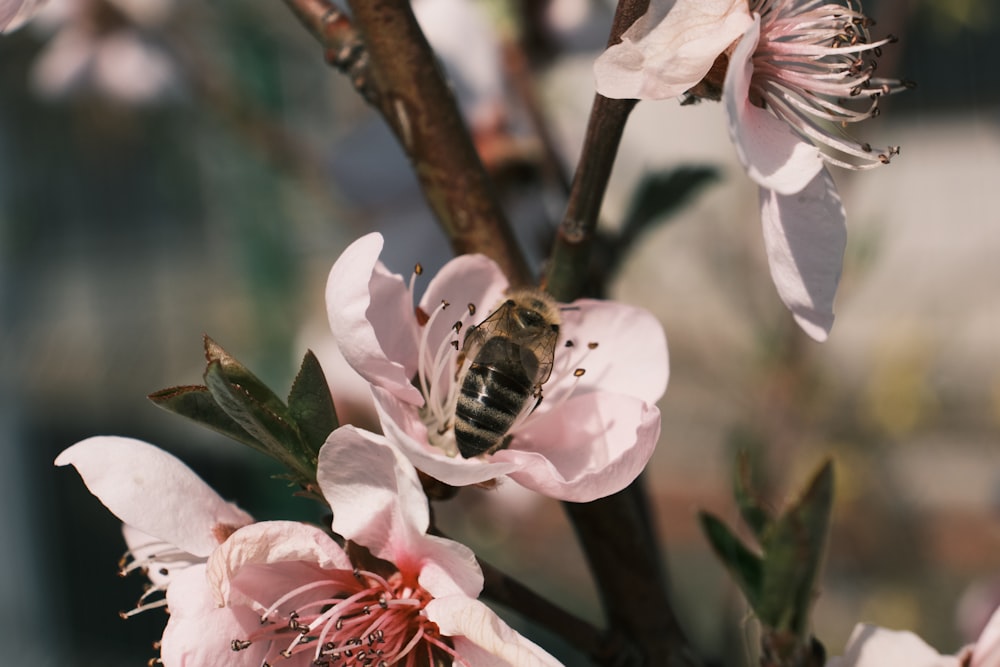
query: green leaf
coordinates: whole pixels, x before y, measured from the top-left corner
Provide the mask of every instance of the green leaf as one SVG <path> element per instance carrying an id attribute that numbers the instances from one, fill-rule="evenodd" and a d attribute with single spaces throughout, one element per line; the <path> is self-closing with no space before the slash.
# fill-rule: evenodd
<path id="1" fill-rule="evenodd" d="M 230 438 L 261 451 L 266 451 L 254 438 L 218 405 L 207 387 L 199 385 L 190 385 L 167 388 L 153 393 L 147 397 L 158 407 L 182 416 Z"/>
<path id="2" fill-rule="evenodd" d="M 751 607 L 756 610 L 760 601 L 763 576 L 763 565 L 761 557 L 751 551 L 716 517 L 706 512 L 699 512 L 699 518 L 704 532 L 713 550 L 734 578 Z"/>
<path id="3" fill-rule="evenodd" d="M 231 382 L 218 359 L 209 362 L 205 372 L 205 382 L 212 396 L 221 409 L 259 443 L 258 448 L 275 458 L 297 473 L 306 474 L 307 480 L 315 474 L 309 471 L 301 455 L 305 448 L 296 426 L 258 400 L 241 385 Z"/>
<path id="4" fill-rule="evenodd" d="M 204 339 L 206 359 L 209 363 L 218 362 L 221 371 L 225 378 L 232 384 L 237 385 L 256 403 L 283 419 L 290 420 L 287 407 L 278 396 L 240 362 L 230 355 L 210 337 L 205 335 Z"/>
<path id="5" fill-rule="evenodd" d="M 636 188 L 627 214 L 622 225 L 620 238 L 624 246 L 628 246 L 648 227 L 681 206 L 695 194 L 698 189 L 717 177 L 717 171 L 714 167 L 698 166 L 690 166 L 647 174 Z"/>
<path id="6" fill-rule="evenodd" d="M 763 537 L 762 544 L 765 553 L 761 604 L 757 614 L 762 622 L 774 629 L 791 631 L 804 642 L 808 640 L 808 618 L 817 590 L 816 581 L 824 555 L 833 498 L 833 464 L 828 460 L 817 472 L 798 501 L 779 517 Z"/>
<path id="7" fill-rule="evenodd" d="M 292 385 L 288 398 L 288 407 L 290 416 L 297 424 L 303 439 L 312 454 L 316 456 L 328 437 L 339 425 L 332 397 L 329 390 L 329 385 L 321 366 L 312 351 L 307 351 L 299 371 Z"/>
<path id="8" fill-rule="evenodd" d="M 763 502 L 751 488 L 751 461 L 748 453 L 744 450 L 740 453 L 734 481 L 734 496 L 742 517 L 759 541 L 769 528 L 773 521 L 772 513 L 766 508 Z"/>

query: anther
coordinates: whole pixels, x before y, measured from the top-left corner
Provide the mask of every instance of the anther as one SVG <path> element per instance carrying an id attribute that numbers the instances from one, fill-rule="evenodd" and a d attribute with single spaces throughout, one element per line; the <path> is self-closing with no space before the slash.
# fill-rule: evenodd
<path id="1" fill-rule="evenodd" d="M 565 348 L 571 348 L 574 346 L 574 342 L 571 340 L 566 340 L 564 344 Z"/>
<path id="2" fill-rule="evenodd" d="M 457 321 L 453 324 L 453 328 L 456 333 L 460 333 L 461 330 L 463 325 L 461 321 Z"/>
<path id="3" fill-rule="evenodd" d="M 582 368 L 578 368 L 574 370 L 573 375 L 578 378 L 583 376 L 586 371 Z"/>
<path id="4" fill-rule="evenodd" d="M 470 315 L 470 316 L 475 315 L 476 311 L 476 307 L 475 304 L 471 302 L 467 304 L 467 308 Z"/>
<path id="5" fill-rule="evenodd" d="M 251 641 L 247 640 L 234 639 L 231 643 L 231 651 L 241 651 L 246 649 L 251 646 Z"/>
<path id="6" fill-rule="evenodd" d="M 419 262 L 415 264 L 414 269 L 414 273 L 419 276 L 423 274 L 423 268 L 422 266 Z"/>
<path id="7" fill-rule="evenodd" d="M 587 346 L 589 350 L 593 350 L 598 348 L 599 344 L 598 342 L 589 342 Z"/>

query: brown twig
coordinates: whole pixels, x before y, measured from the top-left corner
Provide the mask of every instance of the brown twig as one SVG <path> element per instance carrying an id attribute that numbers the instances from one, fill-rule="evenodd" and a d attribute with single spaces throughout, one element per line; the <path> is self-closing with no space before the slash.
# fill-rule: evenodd
<path id="1" fill-rule="evenodd" d="M 548 291 L 561 301 L 570 301 L 580 296 L 588 270 L 591 245 L 594 239 L 601 206 L 628 116 L 636 104 L 636 100 L 611 99 L 596 93 L 592 106 L 581 154 L 574 177 L 566 210 L 559 228 L 543 284 Z M 621 35 L 648 8 L 648 0 L 619 0 L 608 42 L 609 46 L 620 41 Z"/>
<path id="2" fill-rule="evenodd" d="M 486 174 L 452 93 L 445 80 L 434 55 L 412 13 L 409 0 L 349 0 L 351 20 L 329 0 L 283 0 L 327 51 L 328 61 L 349 74 L 355 86 L 384 117 L 410 159 L 428 203 L 441 224 L 456 254 L 483 253 L 498 263 L 512 284 L 520 285 L 532 283 L 531 273 Z"/>
<path id="3" fill-rule="evenodd" d="M 664 563 L 641 477 L 619 493 L 587 504 L 564 503 L 564 507 L 585 552 L 612 630 L 621 632 L 638 650 L 638 664 L 670 667 L 691 667 L 700 664 L 677 621 L 668 596 Z M 594 100 L 579 164 L 574 177 L 567 209 L 560 227 L 544 283 L 546 289 L 561 301 L 570 301 L 580 296 L 587 275 L 591 246 L 594 239 L 601 206 L 625 124 L 637 100 L 613 100 L 597 94 Z M 609 45 L 618 42 L 622 33 L 648 8 L 648 0 L 620 0 L 609 39 Z"/>

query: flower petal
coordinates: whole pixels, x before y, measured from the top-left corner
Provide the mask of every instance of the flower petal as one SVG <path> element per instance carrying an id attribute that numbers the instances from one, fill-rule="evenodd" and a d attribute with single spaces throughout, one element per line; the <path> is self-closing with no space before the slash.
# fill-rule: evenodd
<path id="1" fill-rule="evenodd" d="M 224 500 L 179 459 L 156 447 L 134 439 L 110 436 L 97 436 L 80 442 L 63 451 L 54 462 L 59 466 L 70 464 L 76 467 L 88 488 L 111 512 L 125 523 L 196 556 L 205 557 L 234 529 L 252 522 L 250 515 Z"/>
<path id="2" fill-rule="evenodd" d="M 384 437 L 345 425 L 333 432 L 320 450 L 317 477 L 321 490 L 334 512 L 332 530 L 345 538 L 363 545 L 377 556 L 396 563 L 400 557 L 410 557 L 409 545 L 426 531 L 429 524 L 428 504 L 415 469 L 397 449 L 388 444 Z"/>
<path id="3" fill-rule="evenodd" d="M 820 343 L 826 339 L 833 324 L 833 304 L 842 269 L 843 256 L 846 245 L 846 215 L 834 183 L 827 170 L 823 169 L 801 192 L 787 196 L 761 188 L 761 218 L 765 245 L 772 278 L 780 297 L 803 330 Z"/>
<path id="4" fill-rule="evenodd" d="M 447 336 L 453 335 L 452 328 L 456 321 L 462 321 L 464 331 L 469 325 L 481 322 L 500 304 L 509 285 L 508 281 L 495 263 L 484 255 L 460 255 L 446 263 L 430 282 L 421 300 L 421 309 L 429 315 L 443 302 L 450 303 L 449 308 L 436 317 L 426 334 L 430 349 L 435 350 Z M 458 339 L 465 337 L 463 332 Z"/>
<path id="5" fill-rule="evenodd" d="M 345 249 L 332 268 L 327 282 L 326 299 L 331 328 L 343 355 L 354 369 L 372 384 L 384 387 L 405 401 L 420 405 L 424 399 L 410 381 L 416 371 L 417 351 L 417 332 L 411 295 L 401 276 L 389 272 L 377 259 L 383 246 L 383 237 L 376 232 L 360 238 Z"/>
<path id="6" fill-rule="evenodd" d="M 2 0 L 0 3 L 0 34 L 12 32 L 20 27 L 38 11 L 44 3 L 45 0 Z"/>
<path id="7" fill-rule="evenodd" d="M 619 394 L 593 393 L 572 397 L 557 410 L 539 416 L 517 432 L 513 447 L 493 454 L 494 461 L 515 463 L 519 470 L 509 473 L 510 478 L 522 485 L 550 497 L 575 502 L 587 502 L 618 492 L 633 481 L 643 469 L 654 451 L 660 430 L 660 414 L 657 408 L 633 397 Z"/>
<path id="8" fill-rule="evenodd" d="M 250 629 L 260 625 L 260 618 L 251 609 L 221 607 L 217 604 L 207 579 L 205 565 L 198 565 L 178 572 L 167 592 L 167 602 L 171 613 L 161 641 L 161 659 L 164 667 L 215 667 L 219 665 L 232 665 L 238 667 L 258 667 L 266 656 L 267 642 L 259 642 L 238 653 L 232 650 L 232 640 L 248 636 Z"/>
<path id="9" fill-rule="evenodd" d="M 512 629 L 484 604 L 475 599 L 457 595 L 431 600 L 425 608 L 428 618 L 437 624 L 442 634 L 452 638 L 456 652 L 463 659 L 464 663 L 481 667 L 556 667 L 561 664 L 545 651 Z"/>
<path id="10" fill-rule="evenodd" d="M 307 581 L 317 578 L 313 574 L 316 568 L 325 569 L 353 570 L 353 566 L 345 553 L 326 532 L 315 526 L 293 521 L 269 521 L 252 524 L 237 531 L 211 554 L 208 563 L 208 580 L 219 604 L 228 604 L 233 594 L 233 580 L 242 568 L 252 565 L 270 565 L 286 563 L 303 570 Z M 256 571 L 259 575 L 252 578 L 253 587 L 262 591 L 279 591 L 269 597 L 276 598 L 294 586 L 288 586 L 288 578 L 294 578 L 294 570 L 290 576 L 289 568 L 268 568 L 274 575 L 273 582 L 262 574 L 265 570 Z M 267 595 L 259 594 L 252 599 L 267 599 Z M 244 584 L 241 591 L 247 595 L 251 593 Z"/>
<path id="11" fill-rule="evenodd" d="M 723 98 L 727 114 L 731 138 L 736 148 L 738 157 L 752 179 L 761 186 L 785 194 L 795 193 L 803 189 L 823 167 L 823 161 L 819 150 L 794 132 L 788 124 L 765 110 L 752 104 L 749 97 L 749 89 L 753 72 L 752 55 L 759 39 L 760 19 L 756 14 L 731 57 L 723 88 Z"/>
<path id="12" fill-rule="evenodd" d="M 614 302 L 584 299 L 573 302 L 562 310 L 561 345 L 556 351 L 552 376 L 543 389 L 546 396 L 556 397 L 562 391 L 572 389 L 575 394 L 597 391 L 630 395 L 652 404 L 663 396 L 668 381 L 669 365 L 666 339 L 661 324 L 653 315 L 644 309 Z M 542 412 L 548 411 L 549 407 L 544 400 L 538 409 Z M 576 368 L 586 371 L 581 378 L 574 375 Z M 572 347 L 565 347 L 567 341 L 572 341 Z"/>
<path id="13" fill-rule="evenodd" d="M 1000 667 L 1000 609 L 994 612 L 977 641 L 972 654 L 971 667 Z"/>
<path id="14" fill-rule="evenodd" d="M 379 417 L 387 438 L 402 450 L 405 456 L 420 470 L 443 482 L 456 486 L 462 486 L 484 482 L 504 476 L 519 469 L 521 464 L 499 461 L 494 457 L 477 457 L 466 459 L 459 456 L 450 457 L 428 443 L 427 428 L 420 420 L 415 410 L 397 400 L 386 391 L 376 388 L 373 392 Z"/>
<path id="15" fill-rule="evenodd" d="M 942 656 L 916 635 L 910 632 L 889 630 L 871 625 L 858 624 L 852 633 L 847 645 L 844 656 L 831 658 L 826 667 L 960 667 L 958 659 L 954 657 Z"/>
<path id="16" fill-rule="evenodd" d="M 122 531 L 133 564 L 143 563 L 144 572 L 152 584 L 161 588 L 166 587 L 172 580 L 174 575 L 190 566 L 198 564 L 204 565 L 204 557 L 198 557 L 191 555 L 189 559 L 183 557 L 161 539 L 149 535 L 123 522 Z M 162 555 L 164 560 L 157 559 L 157 555 Z"/>
<path id="17" fill-rule="evenodd" d="M 483 574 L 473 551 L 464 545 L 445 538 L 426 534 L 421 540 L 419 546 L 422 561 L 418 580 L 421 586 L 435 598 L 453 595 L 459 595 L 475 598 L 479 596 L 484 584 Z"/>
<path id="18" fill-rule="evenodd" d="M 742 0 L 651 0 L 649 10 L 623 33 L 621 42 L 608 48 L 596 61 L 594 69 L 597 92 L 611 98 L 662 99 L 680 96 L 704 78 L 719 55 L 741 36 L 751 22 L 747 2 Z"/>

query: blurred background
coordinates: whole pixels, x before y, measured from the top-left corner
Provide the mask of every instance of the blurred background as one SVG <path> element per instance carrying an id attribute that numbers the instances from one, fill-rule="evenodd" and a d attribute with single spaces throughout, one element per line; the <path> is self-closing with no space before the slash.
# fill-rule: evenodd
<path id="1" fill-rule="evenodd" d="M 0 39 L 0 540 L 0 641 L 11 664 L 78 666 L 144 664 L 166 618 L 155 610 L 121 622 L 141 592 L 141 577 L 115 577 L 124 546 L 117 521 L 88 493 L 74 472 L 51 466 L 58 451 L 92 434 L 121 434 L 148 440 L 180 456 L 215 488 L 259 518 L 319 518 L 307 500 L 291 498 L 264 457 L 155 408 L 144 396 L 158 388 L 201 382 L 205 332 L 280 392 L 286 391 L 307 346 L 334 368 L 323 297 L 326 273 L 344 246 L 370 229 L 387 234 L 385 262 L 407 276 L 417 261 L 433 272 L 449 252 L 391 135 L 281 3 L 165 0 L 55 0 L 28 26 Z M 858 620 L 915 631 L 944 653 L 972 639 L 1000 598 L 1000 98 L 1000 71 L 992 65 L 1000 12 L 990 0 L 885 0 L 864 3 L 878 33 L 901 37 L 881 58 L 880 74 L 915 79 L 920 87 L 885 102 L 882 117 L 859 128 L 866 140 L 903 146 L 892 166 L 865 173 L 835 172 L 848 213 L 849 246 L 831 339 L 819 346 L 799 332 L 775 295 L 763 255 L 754 188 L 737 164 L 719 104 L 641 103 L 630 120 L 605 204 L 604 230 L 617 252 L 598 266 L 606 294 L 653 310 L 667 328 L 672 381 L 663 402 L 663 435 L 647 475 L 680 617 L 702 652 L 720 665 L 751 664 L 754 644 L 743 600 L 710 554 L 696 524 L 696 510 L 709 509 L 735 525 L 730 485 L 736 451 L 750 449 L 768 496 L 778 507 L 827 456 L 835 459 L 838 485 L 830 550 L 814 621 L 816 635 L 837 655 Z M 593 94 L 591 64 L 607 37 L 611 4 L 594 0 L 419 0 L 414 4 L 454 83 L 479 147 L 532 262 L 542 261 L 563 206 L 560 174 L 572 173 Z M 509 485 L 492 492 L 470 490 L 438 508 L 442 526 L 488 559 L 581 615 L 600 623 L 595 594 L 559 504 Z M 649 183 L 670 189 L 669 206 L 650 196 Z"/>

